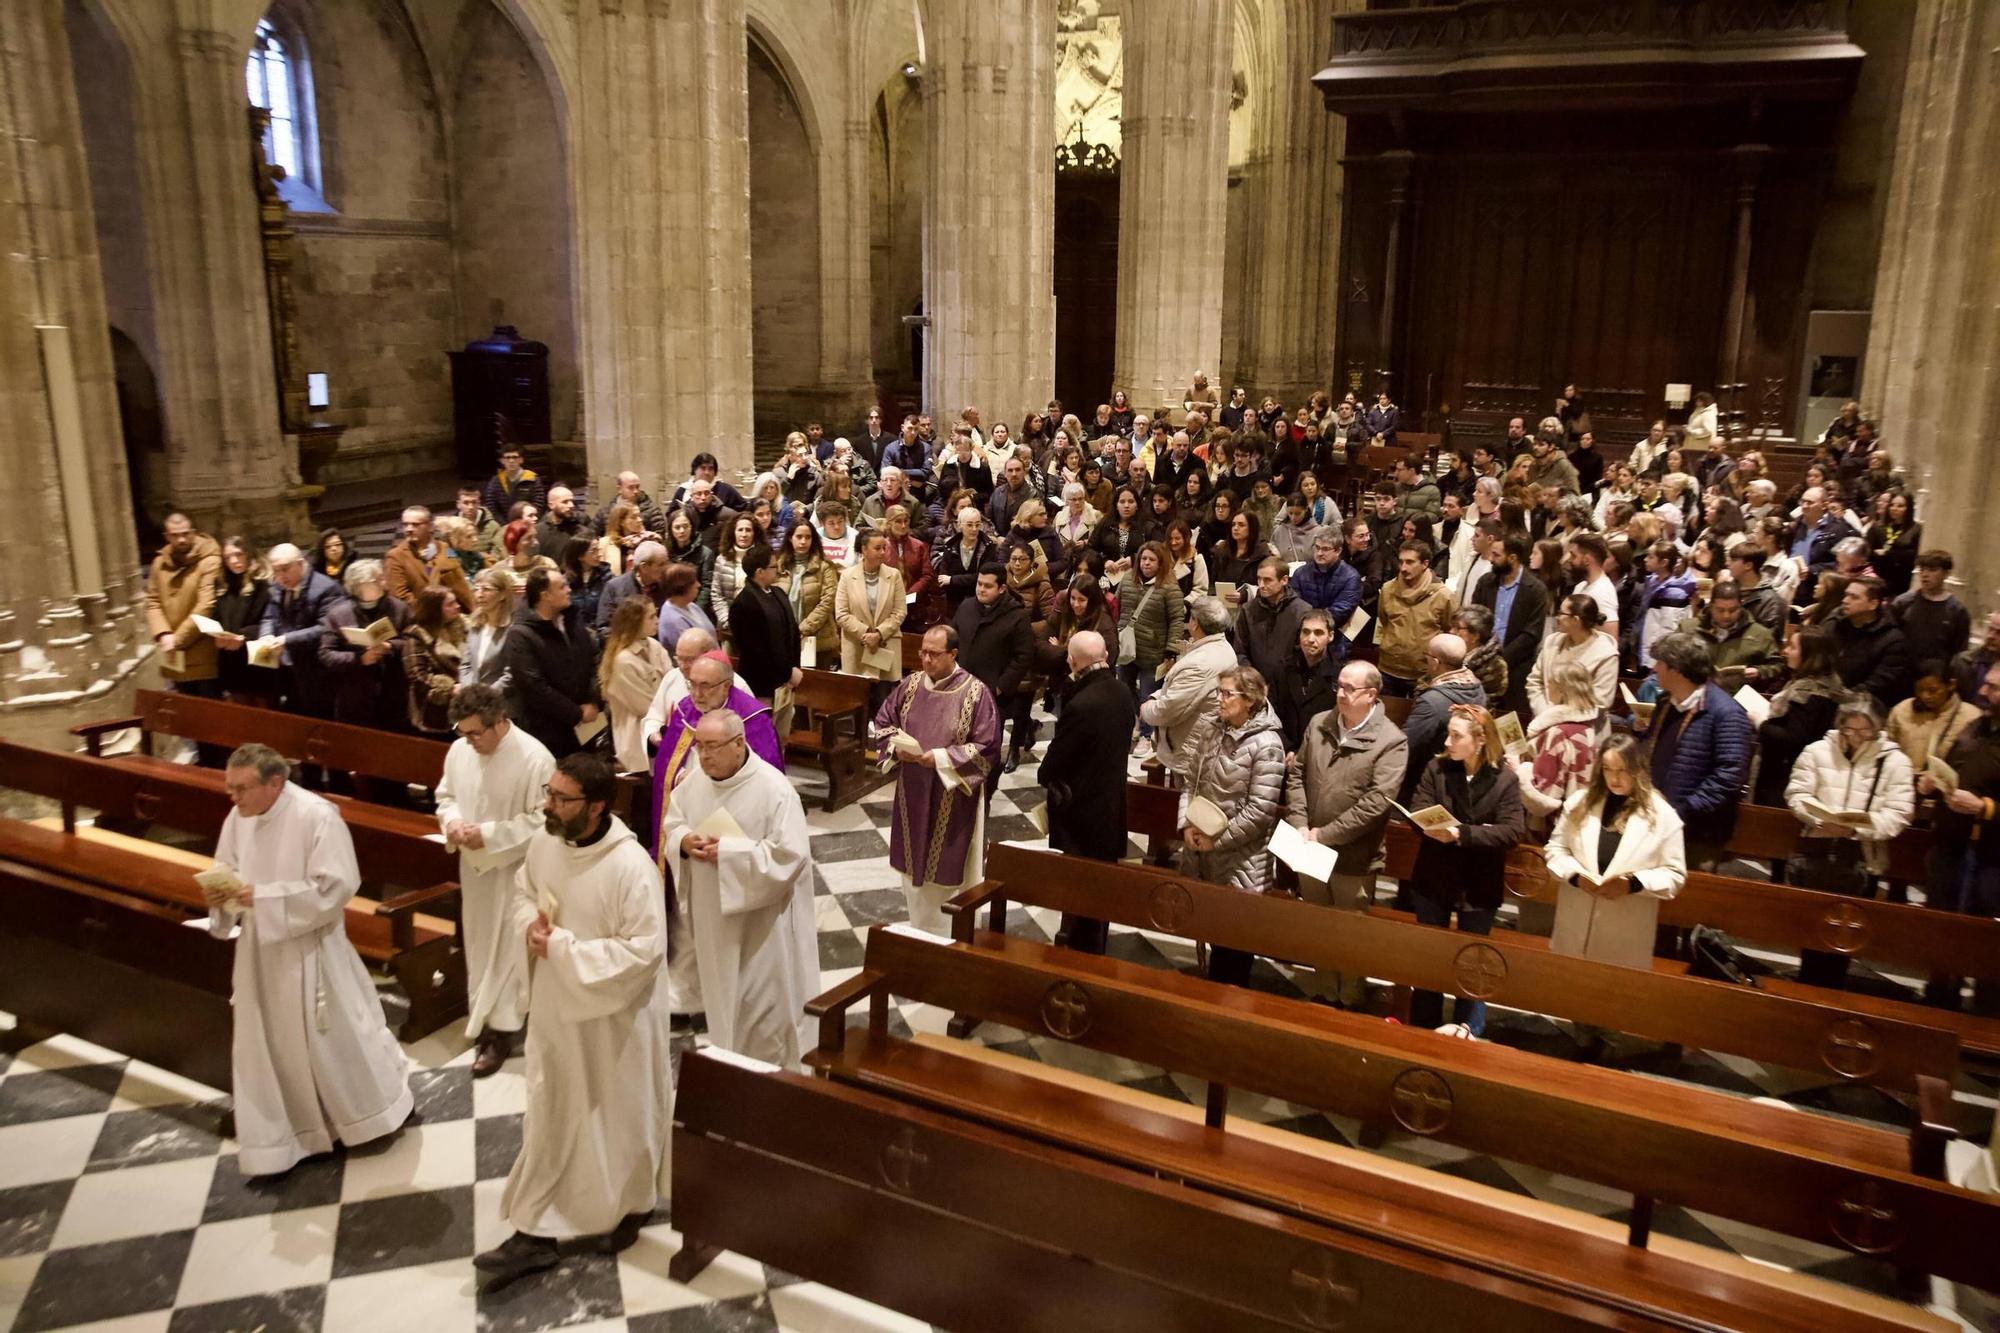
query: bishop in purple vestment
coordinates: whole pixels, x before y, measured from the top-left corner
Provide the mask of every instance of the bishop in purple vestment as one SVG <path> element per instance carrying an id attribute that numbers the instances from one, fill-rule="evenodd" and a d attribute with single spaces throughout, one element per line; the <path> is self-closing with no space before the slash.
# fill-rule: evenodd
<path id="1" fill-rule="evenodd" d="M 734 682 L 734 670 L 727 656 L 719 651 L 702 656 L 689 669 L 689 694 L 677 702 L 663 724 L 653 763 L 653 799 L 656 805 L 654 829 L 664 828 L 667 802 L 680 776 L 695 766 L 694 733 L 702 714 L 722 708 L 743 718 L 745 738 L 751 750 L 780 772 L 784 771 L 783 747 L 777 735 L 770 709 Z M 656 863 L 666 870 L 656 831 L 654 852 Z"/>
<path id="2" fill-rule="evenodd" d="M 1000 721 L 989 689 L 957 664 L 957 635 L 949 625 L 929 629 L 922 640 L 921 669 L 900 681 L 878 711 L 874 727 L 891 738 L 884 748 L 899 766 L 892 816 L 891 865 L 901 873 L 911 924 L 935 934 L 949 933 L 942 905 L 952 894 L 983 877 L 984 783 L 998 779 L 1001 759 Z M 917 747 L 893 745 L 894 732 L 913 738 Z"/>

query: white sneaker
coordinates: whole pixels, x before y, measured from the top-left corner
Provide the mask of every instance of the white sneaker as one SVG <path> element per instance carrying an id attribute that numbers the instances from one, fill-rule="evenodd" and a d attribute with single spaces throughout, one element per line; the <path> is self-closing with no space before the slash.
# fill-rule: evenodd
<path id="1" fill-rule="evenodd" d="M 1154 744 L 1149 740 L 1141 738 L 1134 747 L 1132 753 L 1134 757 L 1141 759 L 1150 758 L 1154 753 Z"/>
<path id="2" fill-rule="evenodd" d="M 1434 1030 L 1441 1035 L 1463 1039 L 1476 1040 L 1469 1027 L 1463 1023 L 1454 1022 L 1441 1025 Z"/>

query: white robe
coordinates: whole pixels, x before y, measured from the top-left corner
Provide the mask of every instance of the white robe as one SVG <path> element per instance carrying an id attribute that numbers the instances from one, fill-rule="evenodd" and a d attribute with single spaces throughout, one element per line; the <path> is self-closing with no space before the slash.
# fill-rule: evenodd
<path id="1" fill-rule="evenodd" d="M 517 1232 L 558 1240 L 608 1232 L 629 1214 L 649 1212 L 669 1190 L 672 1077 L 669 1015 L 663 966 L 666 944 L 663 883 L 651 857 L 621 820 L 608 816 L 609 830 L 594 843 L 578 847 L 545 832 L 532 837 L 517 881 L 512 927 L 523 934 L 536 919 L 540 900 L 555 900 L 547 959 L 530 959 L 531 989 L 527 1044 L 527 1096 L 522 1147 L 503 1192 L 502 1210 Z"/>
<path id="2" fill-rule="evenodd" d="M 478 825 L 484 844 L 482 849 L 460 848 L 461 944 L 466 962 L 468 1003 L 467 1037 L 475 1038 L 488 1026 L 499 1032 L 519 1031 L 526 1020 L 528 973 L 524 934 L 511 927 L 513 886 L 530 837 L 543 828 L 543 788 L 553 774 L 556 763 L 542 742 L 517 725 L 511 724 L 491 756 L 480 756 L 463 737 L 452 742 L 436 792 L 437 815 L 441 831 L 460 821 Z"/>
<path id="3" fill-rule="evenodd" d="M 233 1099 L 242 1173 L 250 1176 L 283 1173 L 305 1157 L 330 1152 L 336 1141 L 352 1147 L 395 1131 L 413 1107 L 404 1052 L 388 1029 L 374 984 L 345 932 L 346 905 L 361 883 L 350 835 L 335 808 L 323 798 L 289 784 L 263 816 L 227 815 L 215 857 L 254 889 L 254 901 L 242 915 L 233 968 Z M 238 915 L 218 908 L 210 916 L 210 931 L 225 937 Z"/>
<path id="4" fill-rule="evenodd" d="M 707 1015 L 712 1045 L 777 1065 L 797 1067 L 812 1041 L 803 1005 L 819 991 L 819 964 L 810 867 L 810 834 L 800 798 L 786 777 L 753 753 L 734 776 L 718 781 L 692 765 L 673 792 L 665 818 L 662 845 L 674 851 L 674 881 L 692 916 L 694 953 Z M 719 809 L 726 808 L 746 836 L 723 836 L 714 865 L 679 855 L 680 842 Z"/>

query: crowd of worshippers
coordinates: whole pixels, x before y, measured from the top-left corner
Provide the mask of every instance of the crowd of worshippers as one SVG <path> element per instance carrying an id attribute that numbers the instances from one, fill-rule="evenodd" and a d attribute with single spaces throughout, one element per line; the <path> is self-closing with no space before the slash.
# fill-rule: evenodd
<path id="1" fill-rule="evenodd" d="M 1402 456 L 1391 486 L 1352 486 L 1361 448 L 1396 444 L 1394 403 L 1225 404 L 1198 378 L 1178 412 L 1138 413 L 1119 394 L 1087 426 L 1052 403 L 1013 430 L 967 406 L 940 439 L 932 418 L 868 419 L 855 439 L 800 431 L 743 492 L 703 453 L 662 503 L 629 471 L 595 514 L 509 453 L 445 515 L 406 509 L 402 537 L 380 559 L 354 552 L 339 532 L 260 553 L 171 516 L 145 592 L 148 620 L 176 688 L 449 741 L 436 819 L 459 859 L 474 1076 L 490 1076 L 528 1033 L 530 1108 L 504 1206 L 516 1235 L 477 1261 L 497 1282 L 553 1265 L 565 1245 L 629 1245 L 667 1180 L 671 1029 L 705 1021 L 713 1045 L 782 1066 L 800 1063 L 818 970 L 807 823 L 784 764 L 793 692 L 808 667 L 872 677 L 870 752 L 895 778 L 890 860 L 916 927 L 944 934 L 946 898 L 981 879 L 991 792 L 1036 742 L 1035 695 L 1056 722 L 1037 769 L 1053 848 L 1109 861 L 1128 855 L 1126 792 L 1133 755 L 1175 775 L 1183 872 L 1208 882 L 1351 910 L 1374 901 L 1388 820 L 1409 817 L 1424 836 L 1402 899 L 1423 922 L 1481 934 L 1494 927 L 1509 847 L 1540 841 L 1559 898 L 1536 928 L 1560 951 L 1645 967 L 1660 899 L 1723 859 L 1743 801 L 1791 807 L 1806 835 L 1784 873 L 1810 888 L 1873 895 L 1889 841 L 1918 819 L 1933 828 L 1930 907 L 2000 916 L 2000 837 L 1980 838 L 2000 799 L 2000 612 L 1978 640 L 1885 449 L 1852 404 L 1830 427 L 1802 484 L 1781 496 L 1756 452 L 1729 453 L 1706 394 L 1675 443 L 1662 422 L 1607 468 L 1572 387 L 1530 435 L 1519 417 L 1496 446 Z M 258 1175 L 395 1129 L 409 1113 L 402 1063 L 337 920 L 359 883 L 343 822 L 270 751 L 253 745 L 228 758 L 233 813 L 217 855 L 243 882 L 211 892 L 215 929 L 238 929 L 238 986 L 280 998 L 239 1012 L 235 1050 L 245 1170 Z M 1281 823 L 1334 854 L 1326 878 L 1281 870 L 1271 848 Z M 612 813 L 616 772 L 650 770 L 653 806 L 640 833 Z M 1362 1003 L 1364 978 L 1316 975 L 1306 982 L 1331 1004 Z M 1213 948 L 1209 976 L 1243 983 L 1254 959 Z M 1102 951 L 1105 923 L 1072 918 L 1060 942 Z M 1444 996 L 1419 992 L 1411 1020 L 1443 1026 Z M 1478 1036 L 1484 1007 L 1461 999 L 1451 1029 Z M 1959 1006 L 1959 979 L 1934 978 L 1927 999 Z M 1838 982 L 1844 958 L 1808 957 L 1817 979 Z M 318 992 L 279 984 L 314 958 Z M 622 1094 L 593 1104 L 575 1090 L 616 1084 Z"/>

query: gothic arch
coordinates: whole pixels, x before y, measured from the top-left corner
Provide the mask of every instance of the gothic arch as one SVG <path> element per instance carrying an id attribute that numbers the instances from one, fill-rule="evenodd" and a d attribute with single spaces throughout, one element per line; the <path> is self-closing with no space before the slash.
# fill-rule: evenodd
<path id="1" fill-rule="evenodd" d="M 828 319 L 826 291 L 830 232 L 840 210 L 828 208 L 829 164 L 795 65 L 773 48 L 768 32 L 753 20 L 746 31 L 748 122 L 750 141 L 750 218 L 753 374 L 758 438 L 769 441 L 823 410 L 819 405 Z"/>

